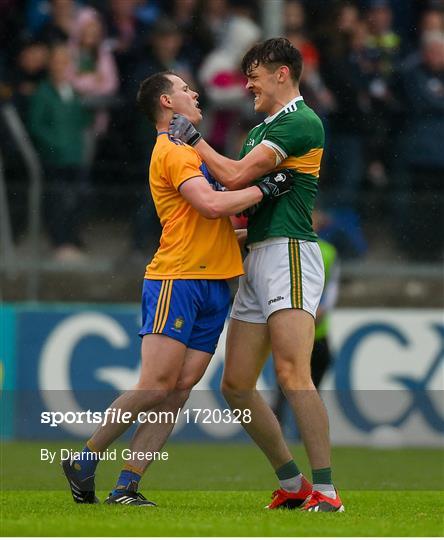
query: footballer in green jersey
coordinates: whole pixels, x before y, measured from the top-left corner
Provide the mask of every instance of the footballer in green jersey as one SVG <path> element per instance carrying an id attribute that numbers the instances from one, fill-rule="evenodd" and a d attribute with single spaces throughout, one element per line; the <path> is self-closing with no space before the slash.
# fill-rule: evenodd
<path id="1" fill-rule="evenodd" d="M 275 184 L 286 181 L 288 175 L 293 176 L 292 188 L 277 201 L 266 202 L 253 209 L 248 229 L 248 254 L 244 262 L 245 275 L 239 279 L 239 288 L 234 301 L 227 335 L 226 354 L 222 391 L 230 407 L 251 410 L 251 421 L 243 427 L 266 455 L 280 483 L 267 509 L 299 507 L 308 512 L 343 512 L 344 507 L 332 481 L 328 419 L 327 413 L 312 381 L 310 363 L 314 337 L 315 319 L 324 284 L 324 265 L 311 220 L 324 142 L 324 132 L 320 119 L 304 102 L 298 88 L 302 70 L 302 55 L 286 38 L 272 38 L 253 46 L 242 59 L 242 70 L 247 78 L 246 89 L 254 94 L 254 111 L 267 114 L 267 118 L 249 133 L 238 161 L 226 158 L 210 147 L 186 117 L 174 115 L 168 133 L 197 150 L 212 175 L 229 190 L 236 190 L 255 183 L 265 175 L 272 172 Z M 298 468 L 285 442 L 277 420 L 268 404 L 256 389 L 257 380 L 271 349 L 278 381 L 293 411 L 312 468 L 312 484 L 306 479 Z"/>

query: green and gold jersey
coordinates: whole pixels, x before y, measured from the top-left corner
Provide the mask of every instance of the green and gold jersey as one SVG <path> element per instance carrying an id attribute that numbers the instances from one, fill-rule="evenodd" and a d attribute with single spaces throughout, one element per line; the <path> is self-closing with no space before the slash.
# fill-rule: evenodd
<path id="1" fill-rule="evenodd" d="M 250 131 L 240 153 L 240 160 L 256 146 L 263 143 L 272 148 L 282 156 L 283 160 L 275 170 L 292 169 L 297 173 L 291 192 L 277 199 L 264 201 L 259 206 L 255 214 L 249 218 L 247 244 L 264 240 L 271 237 L 287 237 L 301 240 L 316 241 L 317 237 L 312 227 L 312 213 L 318 188 L 318 179 L 324 144 L 324 129 L 321 121 L 314 111 L 305 104 L 302 97 L 298 96 L 275 114 L 269 117 Z"/>

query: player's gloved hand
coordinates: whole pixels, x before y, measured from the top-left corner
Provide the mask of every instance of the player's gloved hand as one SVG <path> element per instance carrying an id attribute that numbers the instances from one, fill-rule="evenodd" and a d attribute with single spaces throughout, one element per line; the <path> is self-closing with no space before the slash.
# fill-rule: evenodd
<path id="1" fill-rule="evenodd" d="M 202 137 L 200 133 L 196 129 L 192 123 L 184 116 L 179 114 L 174 114 L 170 122 L 169 127 L 169 135 L 174 138 L 178 139 L 187 144 L 194 146 Z"/>
<path id="2" fill-rule="evenodd" d="M 276 198 L 281 196 L 290 191 L 293 183 L 294 175 L 294 171 L 289 169 L 285 169 L 272 173 L 262 178 L 258 184 L 256 184 L 262 192 L 265 198 Z"/>

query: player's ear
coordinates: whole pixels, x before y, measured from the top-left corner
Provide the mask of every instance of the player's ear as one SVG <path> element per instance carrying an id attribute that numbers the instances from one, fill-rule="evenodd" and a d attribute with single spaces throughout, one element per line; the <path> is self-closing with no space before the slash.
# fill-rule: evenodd
<path id="1" fill-rule="evenodd" d="M 171 98 L 169 94 L 161 94 L 159 100 L 160 98 L 160 104 L 164 107 L 170 109 L 172 109 L 172 102 Z"/>
<path id="2" fill-rule="evenodd" d="M 278 82 L 285 82 L 290 76 L 290 71 L 288 66 L 282 65 L 284 66 L 280 66 L 277 71 L 278 78 Z"/>

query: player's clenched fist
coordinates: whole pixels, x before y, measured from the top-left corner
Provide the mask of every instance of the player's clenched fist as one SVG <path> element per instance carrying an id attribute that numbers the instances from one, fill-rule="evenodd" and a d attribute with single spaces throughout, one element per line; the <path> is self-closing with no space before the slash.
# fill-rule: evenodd
<path id="1" fill-rule="evenodd" d="M 170 122 L 169 127 L 169 135 L 174 138 L 179 139 L 189 145 L 194 146 L 201 138 L 201 134 L 196 129 L 192 123 L 184 116 L 179 114 L 174 114 Z"/>
<path id="2" fill-rule="evenodd" d="M 290 191 L 292 186 L 295 172 L 290 169 L 284 169 L 278 172 L 274 172 L 264 177 L 256 184 L 262 192 L 265 198 L 276 198 L 281 196 Z"/>

